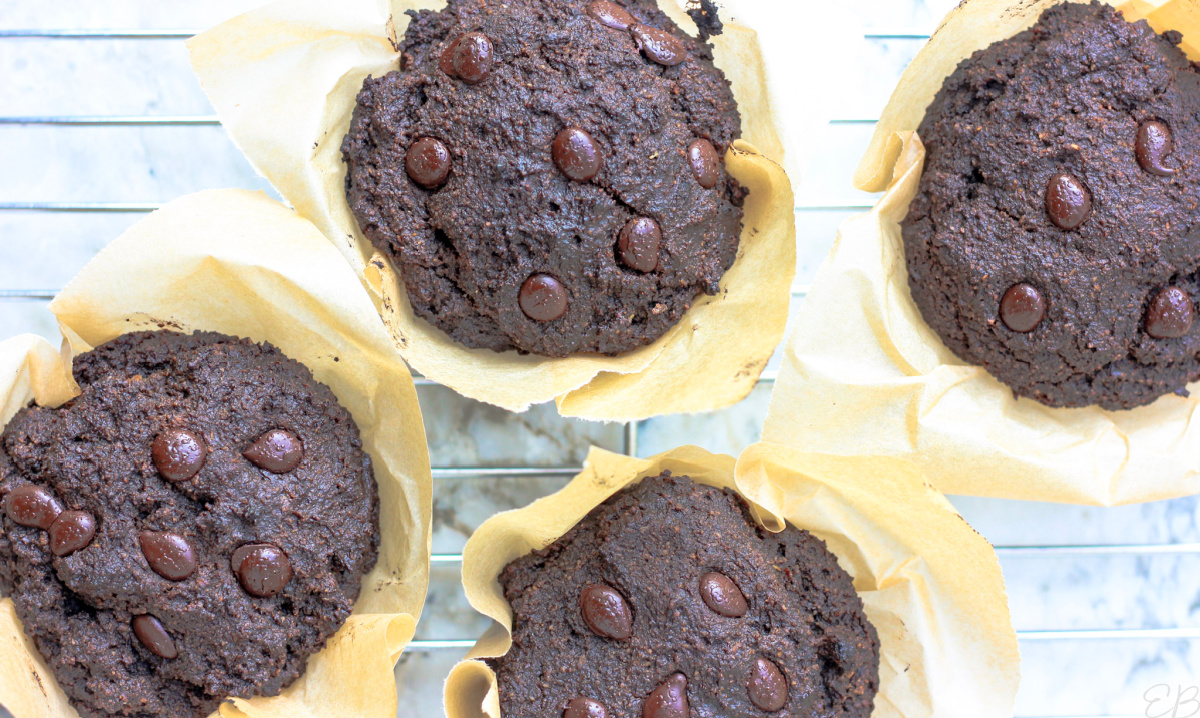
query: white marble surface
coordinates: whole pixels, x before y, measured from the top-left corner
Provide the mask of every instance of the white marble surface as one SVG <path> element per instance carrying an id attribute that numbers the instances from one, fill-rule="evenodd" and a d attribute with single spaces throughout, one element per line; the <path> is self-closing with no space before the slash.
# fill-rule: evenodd
<path id="1" fill-rule="evenodd" d="M 59 127 L 0 125 L 0 202 L 162 202 L 202 188 L 231 186 L 268 189 L 216 127 Z M 59 115 L 209 115 L 212 111 L 189 71 L 181 40 L 0 39 L 0 116 Z M 1192 627 L 1200 625 L 1200 553 L 1119 555 L 1001 554 L 1016 626 L 1021 631 Z M 1200 685 L 1200 641 L 1117 638 L 1108 640 L 1023 640 L 1024 676 L 1016 713 L 1020 716 L 1147 716 L 1143 694 L 1157 684 Z M 928 32 L 955 0 L 834 0 L 856 38 L 839 50 L 848 59 L 837 67 L 799 63 L 793 47 L 805 31 L 782 21 L 759 26 L 776 88 L 798 73 L 836 72 L 840 90 L 817 100 L 837 120 L 870 120 L 882 109 L 901 70 L 920 47 L 921 40 L 869 38 L 865 35 Z M 509 465 L 567 466 L 578 464 L 590 443 L 621 451 L 624 439 L 621 427 L 559 419 L 551 406 L 516 415 L 466 400 L 440 387 L 422 387 L 420 393 L 435 466 Z M 956 497 L 964 516 L 999 547 L 1200 542 L 1195 498 L 1106 510 Z M 0 211 L 0 289 L 55 289 L 139 215 L 127 213 Z M 873 129 L 869 123 L 841 123 L 826 126 L 798 194 L 798 285 L 810 281 L 834 237 L 837 224 L 873 198 L 850 187 L 851 172 Z M 257 0 L 164 3 L 157 0 L 0 0 L 0 29 L 64 28 L 190 30 L 204 27 L 260 4 Z M 435 487 L 434 553 L 457 554 L 473 528 L 495 511 L 520 506 L 563 485 L 562 478 L 440 479 Z M 687 442 L 733 454 L 757 438 L 771 385 L 763 384 L 738 406 L 712 415 L 660 417 L 640 425 L 638 452 L 646 455 Z M 427 607 L 417 634 L 426 639 L 472 638 L 486 626 L 461 596 L 457 563 L 435 563 Z M 407 652 L 396 669 L 403 716 L 440 716 L 442 679 L 461 651 Z M 0 338 L 27 331 L 58 337 L 43 301 L 0 299 Z M 769 18 L 774 10 L 813 0 L 738 0 L 755 4 L 750 14 Z M 1160 702 L 1148 715 L 1171 715 Z M 1175 718 L 1196 715 L 1183 706 Z"/>

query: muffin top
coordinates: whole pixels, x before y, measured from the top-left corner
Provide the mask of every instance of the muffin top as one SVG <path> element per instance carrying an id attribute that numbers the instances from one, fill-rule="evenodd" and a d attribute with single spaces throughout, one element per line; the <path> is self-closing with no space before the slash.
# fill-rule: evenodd
<path id="1" fill-rule="evenodd" d="M 651 0 L 451 0 L 444 10 L 414 12 L 401 44 L 401 68 L 364 83 L 342 151 L 347 165 L 347 199 L 362 231 L 396 265 L 416 314 L 467 347 L 527 352 L 554 357 L 583 353 L 617 355 L 652 342 L 676 324 L 702 291 L 713 295 L 738 252 L 745 190 L 724 170 L 723 155 L 740 133 L 740 117 L 727 79 L 713 64 L 712 47 L 683 33 Z M 721 28 L 711 4 L 698 10 L 704 36 Z"/>
<path id="2" fill-rule="evenodd" d="M 1031 29 L 977 52 L 947 78 L 918 129 L 927 152 L 920 188 L 902 228 L 911 292 L 926 321 L 957 356 L 985 368 L 1017 394 L 1056 407 L 1132 408 L 1171 392 L 1186 394 L 1185 384 L 1200 377 L 1200 327 L 1194 324 L 1194 301 L 1200 297 L 1200 146 L 1200 73 L 1179 48 L 1179 33 L 1156 34 L 1144 21 L 1130 23 L 1106 4 L 1062 3 L 1047 9 Z"/>
<path id="3" fill-rule="evenodd" d="M 58 409 L 30 406 L 17 413 L 0 438 L 0 591 L 13 600 L 20 621 L 80 716 L 208 716 L 227 696 L 275 695 L 301 675 L 306 662 L 346 620 L 360 591 L 361 578 L 377 561 L 378 501 L 371 466 L 352 417 L 308 370 L 270 346 L 213 333 L 182 334 L 163 331 L 126 334 L 76 358 L 73 369 L 82 393 Z"/>
<path id="4" fill-rule="evenodd" d="M 499 579 L 513 612 L 513 645 L 507 654 L 492 660 L 497 676 L 503 718 L 756 718 L 771 715 L 867 718 L 878 686 L 879 640 L 848 575 L 818 538 L 790 526 L 775 535 L 755 522 L 746 503 L 734 493 L 663 473 L 622 490 L 595 509 L 559 540 L 508 565 Z"/>

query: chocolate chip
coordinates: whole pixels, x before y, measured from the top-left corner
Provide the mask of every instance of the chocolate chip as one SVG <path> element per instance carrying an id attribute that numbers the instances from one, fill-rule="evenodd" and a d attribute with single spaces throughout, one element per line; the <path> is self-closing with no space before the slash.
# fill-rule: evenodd
<path id="1" fill-rule="evenodd" d="M 1168 125 L 1158 120 L 1143 122 L 1139 127 L 1135 143 L 1135 152 L 1139 164 L 1146 172 L 1159 176 L 1170 176 L 1176 174 L 1178 170 L 1167 167 L 1164 163 L 1166 159 L 1174 150 L 1172 133 Z"/>
<path id="2" fill-rule="evenodd" d="M 681 673 L 675 673 L 669 677 L 652 692 L 645 702 L 643 709 L 643 718 L 688 718 L 690 711 L 686 693 L 687 678 Z"/>
<path id="3" fill-rule="evenodd" d="M 587 698 L 575 698 L 569 702 L 563 714 L 562 718 L 607 718 L 608 714 L 606 708 L 600 703 L 594 700 Z"/>
<path id="4" fill-rule="evenodd" d="M 1045 299 L 1037 289 L 1028 283 L 1018 283 L 1007 290 L 1000 301 L 1000 311 L 1001 319 L 1008 328 L 1014 331 L 1024 333 L 1032 331 L 1041 321 L 1045 315 L 1046 305 Z"/>
<path id="5" fill-rule="evenodd" d="M 690 144 L 687 151 L 688 160 L 698 183 L 704 188 L 709 189 L 715 187 L 718 181 L 720 157 L 714 146 L 707 139 L 697 139 Z"/>
<path id="6" fill-rule="evenodd" d="M 574 127 L 570 127 L 559 132 L 552 143 L 552 158 L 561 171 L 571 179 L 578 181 L 588 181 L 597 175 L 601 166 L 600 147 L 590 135 L 581 129 Z"/>
<path id="7" fill-rule="evenodd" d="M 303 454 L 303 446 L 297 435 L 282 429 L 271 429 L 263 434 L 249 447 L 242 452 L 243 456 L 258 467 L 274 473 L 281 474 L 292 471 L 301 461 Z"/>
<path id="8" fill-rule="evenodd" d="M 636 23 L 636 19 L 620 6 L 607 0 L 596 0 L 587 6 L 587 13 L 603 24 L 614 29 L 625 30 Z"/>
<path id="9" fill-rule="evenodd" d="M 535 274 L 528 277 L 520 289 L 518 299 L 520 307 L 526 316 L 536 321 L 551 321 L 561 316 L 566 311 L 567 301 L 567 293 L 565 288 L 555 277 L 545 274 Z"/>
<path id="10" fill-rule="evenodd" d="M 231 566 L 244 589 L 253 596 L 264 598 L 273 596 L 281 591 L 291 579 L 292 571 L 288 557 L 281 549 L 269 544 L 260 543 L 243 545 L 234 551 L 231 557 Z"/>
<path id="11" fill-rule="evenodd" d="M 772 712 L 780 709 L 787 703 L 788 687 L 786 678 L 775 664 L 759 656 L 753 665 L 748 685 L 748 692 L 752 703 L 760 709 L 767 712 Z"/>
<path id="12" fill-rule="evenodd" d="M 484 33 L 472 32 L 460 36 L 449 45 L 439 58 L 439 68 L 444 72 L 469 84 L 477 84 L 483 81 L 489 73 L 494 62 L 493 43 Z"/>
<path id="13" fill-rule="evenodd" d="M 49 527 L 50 546 L 53 554 L 59 557 L 65 557 L 88 546 L 94 537 L 96 528 L 93 516 L 83 511 L 64 511 L 59 516 Z"/>
<path id="14" fill-rule="evenodd" d="M 666 66 L 673 66 L 682 63 L 687 57 L 686 48 L 678 38 L 667 32 L 651 26 L 640 24 L 633 24 L 629 29 L 639 48 L 649 59 L 658 64 Z"/>
<path id="15" fill-rule="evenodd" d="M 620 259 L 625 266 L 641 272 L 649 272 L 655 269 L 658 263 L 661 238 L 661 231 L 657 222 L 650 218 L 638 217 L 627 222 L 619 233 L 617 246 Z"/>
<path id="16" fill-rule="evenodd" d="M 192 548 L 183 537 L 173 533 L 165 532 L 142 531 L 139 535 L 139 543 L 143 554 L 152 570 L 164 578 L 174 581 L 181 581 L 192 575 L 196 569 L 197 565 Z"/>
<path id="17" fill-rule="evenodd" d="M 168 481 L 177 482 L 188 480 L 197 474 L 206 460 L 207 448 L 203 439 L 198 433 L 183 429 L 169 429 L 159 434 L 154 440 L 151 451 L 153 462 L 162 477 Z"/>
<path id="18" fill-rule="evenodd" d="M 174 641 L 157 618 L 148 614 L 144 614 L 133 617 L 131 625 L 134 632 L 139 641 L 150 651 L 161 658 L 170 659 L 176 658 L 178 654 Z"/>
<path id="19" fill-rule="evenodd" d="M 597 584 L 588 584 L 581 593 L 580 605 L 583 618 L 591 630 L 599 636 L 621 640 L 629 638 L 632 634 L 632 618 L 630 610 L 624 598 L 615 590 L 608 586 Z"/>
<path id="20" fill-rule="evenodd" d="M 1061 229 L 1068 230 L 1076 228 L 1086 219 L 1092 208 L 1090 193 L 1075 177 L 1067 173 L 1055 173 L 1048 183 L 1045 195 L 1045 207 L 1051 221 Z"/>
<path id="21" fill-rule="evenodd" d="M 426 189 L 434 189 L 445 183 L 451 168 L 451 156 L 445 144 L 435 138 L 423 137 L 418 139 L 410 146 L 405 158 L 405 166 L 408 176 L 416 183 Z"/>
<path id="22" fill-rule="evenodd" d="M 21 484 L 10 491 L 5 500 L 5 511 L 10 519 L 23 526 L 48 530 L 64 509 L 51 492 L 44 488 L 33 484 Z"/>
<path id="23" fill-rule="evenodd" d="M 746 614 L 748 607 L 744 596 L 736 584 L 725 575 L 715 572 L 710 572 L 703 575 L 700 582 L 700 595 L 707 606 L 716 613 L 728 617 L 740 617 Z"/>
<path id="24" fill-rule="evenodd" d="M 1183 290 L 1177 287 L 1167 287 L 1159 292 L 1152 300 L 1145 316 L 1146 333 L 1155 338 L 1178 338 L 1186 335 L 1192 326 L 1194 315 L 1193 303 L 1189 295 Z"/>

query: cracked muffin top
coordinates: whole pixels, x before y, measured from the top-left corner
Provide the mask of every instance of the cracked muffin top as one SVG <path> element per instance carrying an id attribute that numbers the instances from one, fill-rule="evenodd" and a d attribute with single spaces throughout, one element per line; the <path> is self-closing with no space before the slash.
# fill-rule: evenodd
<path id="1" fill-rule="evenodd" d="M 1193 322 L 1200 286 L 1200 71 L 1179 48 L 1179 33 L 1156 34 L 1145 21 L 1130 23 L 1107 4 L 1063 3 L 1047 9 L 1031 29 L 987 47 L 962 62 L 937 94 L 917 132 L 928 150 L 919 192 L 902 227 L 911 292 L 927 323 L 961 359 L 982 366 L 1016 393 L 1054 407 L 1133 408 L 1175 391 L 1186 395 L 1186 384 L 1200 378 L 1200 324 Z"/>
<path id="2" fill-rule="evenodd" d="M 879 640 L 848 575 L 818 537 L 792 526 L 772 534 L 755 521 L 746 502 L 736 493 L 667 474 L 644 479 L 607 499 L 560 539 L 509 564 L 498 578 L 513 612 L 512 646 L 506 654 L 490 661 L 496 671 L 502 718 L 767 718 L 771 716 L 820 716 L 824 718 L 868 718 L 879 686 Z"/>
<path id="3" fill-rule="evenodd" d="M 701 7 L 701 40 L 687 36 L 650 0 L 451 0 L 444 10 L 411 12 L 398 70 L 365 81 L 343 147 L 348 202 L 364 234 L 397 268 L 416 314 L 467 347 L 562 357 L 574 354 L 616 355 L 653 342 L 679 321 L 701 292 L 715 295 L 738 250 L 745 190 L 724 169 L 723 155 L 740 133 L 740 117 L 728 81 L 715 65 L 706 34 L 721 27 L 709 3 Z"/>
<path id="4" fill-rule="evenodd" d="M 81 717 L 198 718 L 209 715 L 229 696 L 277 695 L 301 675 L 307 662 L 344 623 L 377 556 L 379 506 L 372 469 L 352 417 L 307 369 L 270 346 L 214 333 L 183 334 L 160 331 L 128 333 L 75 358 L 73 371 L 82 393 L 58 409 L 33 405 L 19 411 L 0 436 L 0 593 L 12 599 L 21 624 Z"/>

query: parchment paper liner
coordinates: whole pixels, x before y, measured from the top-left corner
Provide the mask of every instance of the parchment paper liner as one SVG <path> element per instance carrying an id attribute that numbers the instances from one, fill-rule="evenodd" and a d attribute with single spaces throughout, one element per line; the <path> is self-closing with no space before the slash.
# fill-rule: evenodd
<path id="1" fill-rule="evenodd" d="M 139 222 L 95 257 L 51 304 L 66 338 L 62 357 L 45 339 L 24 335 L 0 343 L 0 395 L 3 399 L 3 424 L 30 400 L 57 406 L 78 392 L 68 372 L 69 357 L 129 331 L 167 327 L 183 331 L 212 330 L 272 343 L 286 355 L 306 365 L 356 418 L 366 451 L 372 456 L 381 502 L 382 539 L 378 566 L 364 579 L 362 594 L 349 621 L 309 663 L 305 674 L 279 697 L 226 701 L 218 712 L 226 718 L 256 718 L 348 715 L 393 718 L 397 712 L 393 666 L 413 633 L 427 589 L 430 544 L 431 477 L 423 427 L 413 382 L 379 322 L 373 305 L 350 269 L 313 225 L 260 193 L 220 189 L 183 197 Z M 77 715 L 17 621 L 11 599 L 0 600 L 0 702 L 18 718 L 73 717 Z"/>
<path id="2" fill-rule="evenodd" d="M 881 639 L 881 687 L 872 716 L 1010 718 L 1019 679 L 1019 656 L 998 561 L 992 549 L 908 463 L 890 458 L 851 458 L 805 453 L 778 445 L 759 443 L 748 448 L 738 460 L 688 445 L 648 459 L 637 459 L 592 449 L 583 472 L 561 491 L 517 510 L 498 514 L 484 523 L 469 540 L 464 552 L 463 579 L 466 595 L 475 609 L 493 619 L 492 627 L 450 674 L 444 694 L 448 718 L 501 718 L 494 674 L 480 658 L 503 655 L 511 646 L 511 612 L 496 579 L 504 566 L 519 556 L 552 543 L 609 496 L 630 483 L 668 470 L 710 485 L 733 488 L 750 502 L 757 517 L 768 530 L 781 531 L 784 519 L 821 537 L 853 579 Z"/>
<path id="3" fill-rule="evenodd" d="M 406 9 L 443 7 L 432 0 L 306 0 L 269 5 L 220 25 L 188 41 L 192 65 L 229 134 L 250 161 L 302 215 L 314 222 L 335 244 L 374 293 L 384 321 L 402 355 L 416 370 L 464 395 L 515 411 L 556 398 L 562 414 L 602 420 L 630 420 L 666 413 L 710 410 L 734 403 L 748 394 L 784 332 L 795 264 L 793 194 L 780 166 L 784 149 L 775 131 L 756 33 L 731 21 L 714 41 L 717 63 L 729 77 L 741 110 L 744 138 L 725 157 L 730 173 L 750 189 L 738 259 L 723 279 L 719 296 L 699 298 L 681 322 L 652 344 L 619 357 L 581 356 L 562 359 L 467 349 L 416 316 L 391 264 L 362 236 L 344 198 L 345 167 L 339 151 L 364 77 L 381 76 L 399 65 L 393 42 L 407 27 Z M 659 4 L 683 29 L 695 26 L 672 0 L 660 0 Z M 807 86 L 800 75 L 797 92 Z"/>
<path id="4" fill-rule="evenodd" d="M 941 491 L 956 494 L 1107 505 L 1162 499 L 1200 492 L 1200 422 L 1193 421 L 1200 397 L 1164 396 L 1149 406 L 1127 411 L 1049 408 L 1031 399 L 1019 398 L 980 367 L 966 364 L 949 351 L 922 318 L 910 295 L 899 224 L 918 188 L 925 153 L 914 131 L 945 77 L 969 54 L 1029 27 L 1052 1 L 1018 2 L 1011 0 L 968 0 L 951 12 L 902 76 L 856 174 L 856 185 L 868 191 L 888 190 L 872 212 L 846 220 L 793 328 L 764 429 L 763 439 L 807 450 L 849 455 L 891 455 L 909 458 Z M 1197 57 L 1186 38 L 1200 38 L 1200 4 L 1193 0 L 1118 3 L 1130 21 L 1146 17 L 1157 31 L 1181 30 L 1190 56 Z"/>

